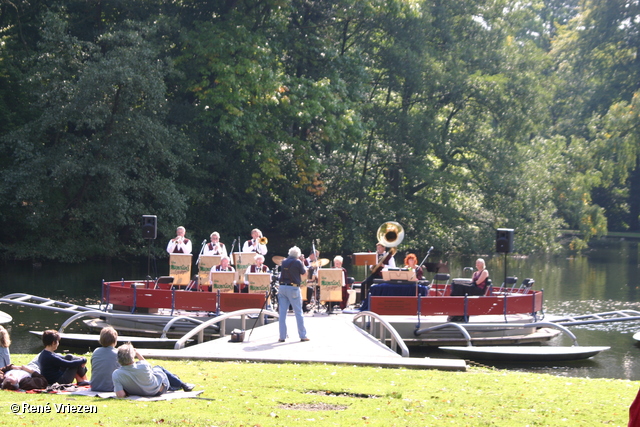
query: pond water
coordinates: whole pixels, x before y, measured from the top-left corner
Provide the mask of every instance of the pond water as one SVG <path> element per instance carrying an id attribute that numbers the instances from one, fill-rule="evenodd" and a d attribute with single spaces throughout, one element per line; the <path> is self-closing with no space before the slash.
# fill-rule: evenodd
<path id="1" fill-rule="evenodd" d="M 544 310 L 546 315 L 562 316 L 595 313 L 617 310 L 640 310 L 640 269 L 639 242 L 608 239 L 598 242 L 588 254 L 576 257 L 550 256 L 521 257 L 499 254 L 484 257 L 495 286 L 503 281 L 506 274 L 519 277 L 518 284 L 525 278 L 535 278 L 535 288 L 544 290 Z M 87 262 L 79 265 L 49 264 L 34 266 L 29 263 L 7 263 L 0 270 L 0 295 L 19 292 L 84 304 L 96 304 L 99 298 L 101 280 L 113 280 L 145 277 L 149 269 L 149 261 L 145 258 L 131 262 Z M 640 330 L 640 321 L 569 327 L 582 346 L 608 346 L 612 348 L 588 360 L 555 364 L 492 364 L 499 368 L 547 373 L 565 376 L 640 380 L 640 347 L 631 336 Z M 57 329 L 69 316 L 46 311 L 3 304 L 0 309 L 12 315 L 14 320 L 8 325 L 13 341 L 11 353 L 37 353 L 41 348 L 39 339 L 27 331 L 32 330 Z M 451 277 L 469 277 L 463 269 L 474 265 L 475 257 L 452 257 L 434 260 L 432 256 L 428 262 L 440 261 L 449 263 Z M 421 350 L 411 356 L 452 357 L 437 350 Z M 351 275 L 360 280 L 367 276 L 364 267 L 347 266 Z M 168 264 L 163 260 L 157 260 L 158 275 L 168 274 Z M 572 345 L 568 338 L 561 336 L 551 341 L 548 345 Z"/>

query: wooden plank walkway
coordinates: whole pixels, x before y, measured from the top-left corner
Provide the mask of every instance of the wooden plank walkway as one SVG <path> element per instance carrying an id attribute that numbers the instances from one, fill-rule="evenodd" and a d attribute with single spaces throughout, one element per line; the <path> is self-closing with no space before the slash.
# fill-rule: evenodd
<path id="1" fill-rule="evenodd" d="M 158 349 L 139 349 L 140 353 L 145 357 L 161 359 L 186 359 L 228 361 L 235 360 L 274 363 L 324 363 L 368 366 L 465 371 L 467 366 L 464 360 L 402 357 L 394 352 L 351 322 L 352 316 L 317 314 L 315 316 L 305 315 L 305 325 L 310 342 L 300 342 L 294 317 L 291 313 L 287 318 L 287 327 L 289 338 L 283 343 L 278 342 L 278 322 L 262 326 L 257 326 L 249 337 L 250 330 L 245 331 L 245 341 L 240 343 L 230 342 L 230 336 L 176 350 Z M 252 319 L 248 323 L 249 328 L 254 324 Z"/>

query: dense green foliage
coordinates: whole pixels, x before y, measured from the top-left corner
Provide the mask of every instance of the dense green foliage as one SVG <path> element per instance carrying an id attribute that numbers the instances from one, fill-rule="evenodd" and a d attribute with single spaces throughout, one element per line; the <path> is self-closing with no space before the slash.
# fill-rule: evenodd
<path id="1" fill-rule="evenodd" d="M 138 225 L 142 214 L 158 215 L 159 252 L 178 224 L 198 243 L 216 229 L 227 244 L 258 226 L 269 238 L 272 253 L 281 253 L 293 243 L 308 251 L 313 238 L 323 252 L 348 253 L 372 248 L 377 227 L 384 221 L 398 220 L 408 232 L 400 250 L 481 252 L 492 250 L 496 228 L 515 228 L 518 253 L 558 250 L 557 229 L 564 227 L 582 230 L 584 241 L 573 242 L 575 248 L 608 230 L 640 231 L 640 168 L 638 94 L 640 79 L 640 10 L 636 1 L 540 0 L 525 3 L 508 0 L 236 0 L 216 1 L 108 0 L 99 2 L 39 0 L 0 2 L 0 251 L 7 258 L 77 261 L 87 257 L 122 256 L 147 253 Z"/>

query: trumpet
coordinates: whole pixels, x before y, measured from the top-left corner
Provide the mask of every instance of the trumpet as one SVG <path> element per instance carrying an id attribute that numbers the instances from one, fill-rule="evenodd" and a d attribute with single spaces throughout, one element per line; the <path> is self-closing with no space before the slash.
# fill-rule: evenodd
<path id="1" fill-rule="evenodd" d="M 261 237 L 257 240 L 258 244 L 263 245 L 267 245 L 268 241 L 268 240 L 265 236 Z"/>

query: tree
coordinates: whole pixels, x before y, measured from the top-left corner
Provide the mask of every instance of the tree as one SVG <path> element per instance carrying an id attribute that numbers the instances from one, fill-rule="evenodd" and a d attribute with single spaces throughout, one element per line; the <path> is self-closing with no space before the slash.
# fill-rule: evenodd
<path id="1" fill-rule="evenodd" d="M 12 160 L 2 171 L 1 203 L 4 207 L 2 248 L 16 258 L 38 257 L 74 261 L 97 255 L 114 256 L 142 252 L 138 223 L 141 215 L 153 211 L 175 224 L 183 219 L 186 210 L 185 199 L 177 190 L 174 179 L 179 169 L 187 166 L 181 152 L 181 136 L 163 124 L 166 105 L 163 77 L 168 65 L 159 59 L 157 50 L 150 41 L 153 31 L 152 27 L 131 25 L 100 36 L 94 44 L 68 35 L 66 23 L 53 13 L 46 13 L 41 41 L 35 54 L 29 82 L 39 117 L 3 138 L 2 152 Z"/>

